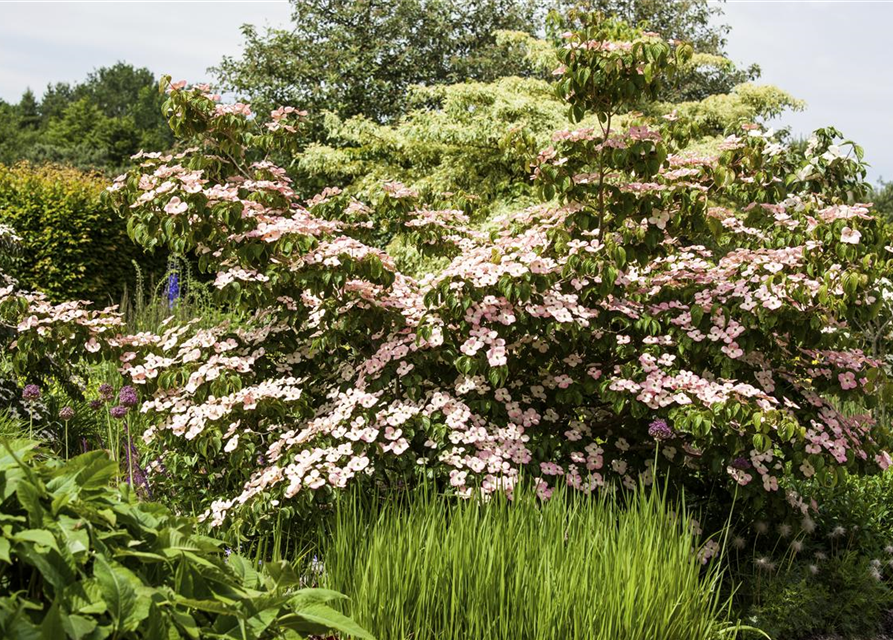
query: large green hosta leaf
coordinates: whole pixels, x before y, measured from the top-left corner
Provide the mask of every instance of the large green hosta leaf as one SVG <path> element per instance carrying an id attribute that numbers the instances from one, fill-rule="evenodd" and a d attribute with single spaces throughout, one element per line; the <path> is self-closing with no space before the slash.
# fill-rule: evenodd
<path id="1" fill-rule="evenodd" d="M 327 635 L 334 632 L 358 638 L 371 637 L 352 621 L 324 604 L 342 595 L 329 591 L 297 590 L 302 578 L 286 563 L 271 563 L 261 570 L 240 555 L 225 556 L 222 543 L 201 533 L 195 520 L 174 516 L 162 505 L 140 502 L 127 484 L 114 485 L 118 467 L 101 452 L 92 452 L 65 462 L 37 457 L 33 442 L 0 440 L 0 567 L 13 565 L 0 573 L 0 592 L 10 594 L 0 598 L 0 638 L 14 640 L 102 640 L 106 638 L 161 640 L 223 638 L 243 640 L 292 639 L 310 633 Z"/>

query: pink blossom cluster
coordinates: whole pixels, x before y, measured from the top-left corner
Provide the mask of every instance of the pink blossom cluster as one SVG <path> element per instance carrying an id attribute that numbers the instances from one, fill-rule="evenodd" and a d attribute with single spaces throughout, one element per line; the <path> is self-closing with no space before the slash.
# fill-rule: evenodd
<path id="1" fill-rule="evenodd" d="M 153 425 L 146 435 L 187 451 L 206 438 L 225 443 L 214 464 L 240 459 L 241 489 L 210 504 L 207 516 L 213 524 L 252 500 L 294 499 L 304 493 L 342 488 L 355 478 L 384 474 L 393 467 L 432 469 L 461 496 L 511 490 L 525 473 L 545 498 L 559 481 L 584 492 L 613 482 L 632 487 L 655 478 L 655 442 L 648 425 L 661 421 L 659 461 L 695 474 L 725 469 L 729 484 L 775 496 L 786 469 L 808 478 L 825 465 L 889 466 L 888 446 L 871 415 L 845 417 L 835 407 L 834 399 L 869 392 L 880 364 L 860 351 L 848 328 L 849 315 L 869 306 L 873 283 L 853 280 L 877 236 L 867 207 L 826 206 L 820 198 L 793 197 L 765 203 L 739 203 L 713 178 L 713 170 L 749 151 L 751 136 L 726 140 L 721 159 L 670 154 L 660 169 L 604 172 L 578 159 L 583 153 L 629 155 L 629 148 L 664 149 L 665 134 L 636 125 L 623 134 L 587 129 L 559 133 L 539 158 L 537 180 L 567 169 L 559 205 L 533 207 L 492 221 L 492 235 L 471 233 L 464 213 L 424 208 L 416 190 L 394 181 L 383 185 L 382 205 L 365 205 L 333 189 L 300 203 L 285 173 L 267 161 L 248 168 L 249 174 L 210 180 L 209 173 L 183 167 L 179 158 L 148 158 L 137 181 L 118 181 L 115 193 L 128 193 L 141 223 L 159 230 L 172 217 L 192 216 L 214 224 L 180 230 L 212 229 L 196 241 L 217 272 L 215 287 L 251 289 L 254 315 L 239 328 L 171 327 L 159 336 L 120 337 L 121 369 L 151 394 L 142 409 Z M 454 249 L 447 267 L 418 279 L 399 272 L 395 259 L 368 241 L 368 225 L 397 217 L 402 228 Z M 588 51 L 627 52 L 625 45 L 585 42 Z M 591 195 L 604 178 L 609 189 L 604 211 Z M 760 181 L 740 167 L 736 188 Z M 261 452 L 245 468 L 245 451 Z"/>

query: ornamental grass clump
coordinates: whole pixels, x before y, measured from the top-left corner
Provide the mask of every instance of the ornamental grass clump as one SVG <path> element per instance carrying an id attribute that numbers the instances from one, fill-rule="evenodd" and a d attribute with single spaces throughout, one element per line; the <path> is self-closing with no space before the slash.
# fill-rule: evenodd
<path id="1" fill-rule="evenodd" d="M 402 499 L 374 504 L 352 492 L 338 503 L 331 530 L 326 532 L 318 550 L 324 586 L 353 594 L 348 613 L 381 640 L 466 640 L 474 637 L 490 640 L 655 640 L 701 640 L 734 636 L 739 628 L 729 622 L 729 603 L 718 592 L 721 575 L 718 563 L 706 563 L 688 517 L 676 517 L 660 491 L 643 489 L 630 497 L 625 507 L 612 497 L 588 498 L 566 490 L 557 491 L 547 503 L 540 503 L 531 490 L 517 490 L 512 501 L 500 494 L 485 503 L 478 500 L 458 501 L 418 490 L 404 495 Z"/>

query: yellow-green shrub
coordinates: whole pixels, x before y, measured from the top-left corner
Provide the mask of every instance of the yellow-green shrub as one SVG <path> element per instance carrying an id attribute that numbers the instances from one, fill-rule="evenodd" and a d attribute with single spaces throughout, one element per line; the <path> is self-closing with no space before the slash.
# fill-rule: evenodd
<path id="1" fill-rule="evenodd" d="M 146 256 L 127 236 L 125 222 L 101 201 L 100 195 L 108 183 L 101 175 L 54 165 L 35 166 L 24 162 L 11 167 L 0 166 L 0 222 L 11 225 L 22 238 L 21 257 L 12 269 L 12 275 L 21 281 L 24 286 L 44 291 L 54 300 L 75 299 L 89 299 L 104 303 L 117 301 L 126 282 L 134 278 L 133 259 L 149 270 L 159 265 L 159 259 Z"/>

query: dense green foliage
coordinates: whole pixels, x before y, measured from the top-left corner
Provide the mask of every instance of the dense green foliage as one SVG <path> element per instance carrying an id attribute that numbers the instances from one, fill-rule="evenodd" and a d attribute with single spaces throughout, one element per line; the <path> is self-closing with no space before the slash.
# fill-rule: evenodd
<path id="1" fill-rule="evenodd" d="M 157 80 L 149 70 L 120 62 L 112 66 L 97 69 L 81 83 L 58 83 L 48 86 L 40 101 L 30 89 L 24 93 L 18 105 L 0 101 L 0 163 L 10 165 L 22 160 L 38 163 L 51 162 L 70 164 L 80 168 L 116 169 L 128 164 L 130 156 L 140 150 L 156 151 L 169 148 L 174 140 L 160 108 L 162 99 L 157 90 Z"/>
<path id="2" fill-rule="evenodd" d="M 176 516 L 159 504 L 138 501 L 128 484 L 113 485 L 118 466 L 99 450 L 66 461 L 40 459 L 35 442 L 2 440 L 0 446 L 0 635 L 10 640 L 121 639 L 227 638 L 237 640 L 286 639 L 338 630 L 352 637 L 370 637 L 350 620 L 324 604 L 342 595 L 332 592 L 300 589 L 300 579 L 287 563 L 266 564 L 260 571 L 238 555 L 225 553 L 222 543 L 200 534 L 193 519 Z"/>
<path id="3" fill-rule="evenodd" d="M 619 640 L 706 640 L 735 637 L 725 618 L 730 613 L 718 594 L 719 573 L 714 564 L 704 572 L 701 558 L 711 553 L 708 546 L 698 554 L 699 542 L 686 518 L 675 515 L 657 491 L 640 490 L 623 509 L 611 498 L 591 499 L 561 493 L 543 505 L 528 491 L 520 489 L 512 502 L 502 495 L 487 503 L 452 501 L 420 490 L 384 504 L 347 497 L 338 502 L 334 525 L 321 542 L 320 557 L 324 563 L 323 584 L 355 595 L 349 613 L 382 640 L 465 640 L 472 637 L 493 640 Z"/>
<path id="4" fill-rule="evenodd" d="M 410 85 L 435 86 L 471 81 L 488 82 L 511 75 L 545 77 L 551 70 L 526 60 L 517 42 L 498 38 L 498 31 L 515 31 L 543 37 L 548 32 L 555 36 L 573 24 L 562 17 L 571 5 L 615 15 L 631 24 L 643 23 L 666 38 L 689 40 L 703 53 L 681 75 L 680 82 L 664 91 L 665 101 L 699 100 L 709 95 L 730 92 L 735 85 L 754 79 L 760 72 L 755 66 L 741 71 L 723 57 L 725 26 L 714 22 L 721 10 L 703 0 L 687 0 L 669 3 L 652 0 L 597 0 L 590 2 L 499 0 L 448 2 L 441 0 L 315 0 L 311 2 L 294 2 L 292 29 L 268 29 L 262 33 L 252 25 L 243 26 L 245 42 L 242 58 L 225 57 L 215 70 L 222 87 L 266 108 L 285 104 L 307 109 L 315 119 L 327 110 L 343 118 L 361 115 L 377 123 L 392 122 L 414 105 L 406 96 Z M 311 134 L 318 137 L 322 132 L 315 127 Z"/>
<path id="5" fill-rule="evenodd" d="M 893 593 L 888 583 L 893 574 L 887 564 L 893 557 L 888 554 L 881 559 L 876 559 L 876 568 L 860 549 L 853 548 L 824 559 L 810 557 L 787 563 L 777 573 L 772 566 L 769 571 L 764 564 L 758 564 L 751 588 L 757 593 L 759 602 L 750 611 L 749 621 L 765 631 L 773 638 L 784 640 L 799 640 L 826 634 L 838 634 L 846 638 L 876 638 L 893 603 Z"/>
<path id="6" fill-rule="evenodd" d="M 732 518 L 744 520 L 733 530 L 728 551 L 729 577 L 736 587 L 735 607 L 752 624 L 768 632 L 774 638 L 797 640 L 825 633 L 836 633 L 846 637 L 871 638 L 886 624 L 884 631 L 891 632 L 889 612 L 893 603 L 893 469 L 868 477 L 849 476 L 835 486 L 813 481 L 795 483 L 799 494 L 814 506 L 798 521 L 784 523 L 779 517 L 755 520 L 749 519 L 739 510 Z M 727 510 L 720 516 L 729 518 Z"/>
<path id="7" fill-rule="evenodd" d="M 361 116 L 344 120 L 333 115 L 324 120 L 326 142 L 310 144 L 294 162 L 303 187 L 339 186 L 355 194 L 368 195 L 374 193 L 383 181 L 397 180 L 419 191 L 423 198 L 437 199 L 446 191 L 470 194 L 480 215 L 506 212 L 510 206 L 522 207 L 537 201 L 530 177 L 537 152 L 549 146 L 553 133 L 566 124 L 567 109 L 550 84 L 542 79 L 509 77 L 489 83 L 474 82 L 413 88 L 408 98 L 409 111 L 396 123 L 379 125 Z M 729 94 L 711 96 L 701 101 L 677 103 L 657 102 L 644 106 L 654 118 L 676 112 L 697 135 L 697 144 L 707 152 L 715 152 L 725 133 L 740 124 L 778 115 L 787 108 L 801 109 L 802 103 L 777 87 L 742 84 Z M 500 35 L 522 45 L 533 56 L 545 54 L 553 67 L 558 64 L 554 49 L 548 43 L 511 34 Z M 623 113 L 618 120 L 620 127 L 635 120 Z M 581 126 L 597 126 L 597 118 L 589 117 Z"/>
<path id="8" fill-rule="evenodd" d="M 492 209 L 500 200 L 533 199 L 528 177 L 536 152 L 548 143 L 550 135 L 566 121 L 564 108 L 546 81 L 511 77 L 488 83 L 467 83 L 415 88 L 408 98 L 412 108 L 400 122 L 392 125 L 379 125 L 360 117 L 343 120 L 331 115 L 325 122 L 328 143 L 310 145 L 296 162 L 300 172 L 315 184 L 337 185 L 365 195 L 378 190 L 382 181 L 398 180 L 435 198 L 446 192 L 465 192 L 473 195 L 481 205 Z"/>
<path id="9" fill-rule="evenodd" d="M 293 3 L 293 25 L 291 29 L 269 29 L 262 34 L 248 24 L 242 29 L 246 40 L 242 59 L 225 57 L 216 70 L 223 87 L 264 106 L 294 105 L 320 115 L 325 109 L 347 117 L 361 114 L 378 122 L 390 120 L 403 111 L 407 88 L 413 84 L 435 85 L 468 80 L 487 80 L 524 72 L 523 63 L 496 45 L 494 31 L 501 29 L 531 30 L 535 23 L 536 3 L 526 0 L 495 0 L 448 2 L 441 0 L 317 0 Z"/>
<path id="10" fill-rule="evenodd" d="M 24 163 L 11 167 L 0 166 L 0 222 L 12 226 L 21 237 L 19 258 L 7 273 L 21 280 L 23 286 L 43 291 L 55 300 L 90 299 L 106 305 L 118 302 L 126 284 L 134 282 L 134 260 L 148 273 L 162 266 L 160 259 L 148 256 L 128 238 L 125 221 L 101 200 L 101 195 L 108 182 L 96 174 L 53 165 L 37 166 Z"/>
<path id="11" fill-rule="evenodd" d="M 881 180 L 876 188 L 872 199 L 874 203 L 876 212 L 887 219 L 893 221 L 893 182 L 888 182 Z"/>
<path id="12" fill-rule="evenodd" d="M 671 102 L 696 101 L 713 95 L 730 93 L 736 85 L 756 79 L 760 73 L 759 66 L 753 65 L 741 69 L 725 58 L 726 35 L 731 28 L 721 23 L 722 5 L 701 0 L 584 0 L 580 2 L 573 0 L 558 0 L 559 15 L 567 15 L 571 7 L 581 7 L 588 11 L 598 11 L 615 17 L 631 25 L 643 25 L 665 38 L 689 42 L 698 53 L 680 74 L 676 82 L 672 86 L 664 88 L 663 99 Z"/>

